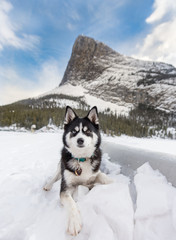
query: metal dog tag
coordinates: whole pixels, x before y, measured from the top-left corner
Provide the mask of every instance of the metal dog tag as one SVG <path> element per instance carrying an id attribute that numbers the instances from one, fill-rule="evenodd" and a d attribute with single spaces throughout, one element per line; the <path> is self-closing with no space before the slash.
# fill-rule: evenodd
<path id="1" fill-rule="evenodd" d="M 78 176 L 80 176 L 82 172 L 82 170 L 79 166 L 75 171 L 75 175 Z"/>

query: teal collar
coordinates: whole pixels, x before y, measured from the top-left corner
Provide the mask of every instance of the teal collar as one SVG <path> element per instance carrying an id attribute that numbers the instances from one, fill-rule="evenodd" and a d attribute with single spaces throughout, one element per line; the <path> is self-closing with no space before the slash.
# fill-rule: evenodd
<path id="1" fill-rule="evenodd" d="M 86 160 L 86 158 L 78 158 L 72 157 L 75 159 L 79 161 L 80 162 L 85 162 Z"/>
<path id="2" fill-rule="evenodd" d="M 75 158 L 72 154 L 72 158 L 73 158 L 79 162 L 85 162 L 87 158 Z M 90 157 L 91 160 L 92 158 L 94 155 L 94 154 Z"/>

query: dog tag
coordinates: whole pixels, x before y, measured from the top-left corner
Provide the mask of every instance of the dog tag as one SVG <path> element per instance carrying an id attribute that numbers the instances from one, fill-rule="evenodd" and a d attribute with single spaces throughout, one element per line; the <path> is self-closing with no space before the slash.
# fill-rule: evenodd
<path id="1" fill-rule="evenodd" d="M 81 168 L 77 168 L 75 171 L 75 175 L 78 176 L 80 176 L 82 172 L 82 169 Z"/>

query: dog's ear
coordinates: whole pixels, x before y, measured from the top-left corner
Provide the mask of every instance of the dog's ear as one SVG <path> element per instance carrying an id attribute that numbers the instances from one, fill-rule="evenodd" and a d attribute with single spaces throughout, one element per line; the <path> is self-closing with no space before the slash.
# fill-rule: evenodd
<path id="1" fill-rule="evenodd" d="M 78 116 L 76 114 L 71 107 L 67 106 L 66 109 L 65 116 L 64 125 L 67 125 L 68 124 L 76 118 Z"/>
<path id="2" fill-rule="evenodd" d="M 99 125 L 98 113 L 97 108 L 95 105 L 89 112 L 87 116 L 87 117 L 93 124 L 98 125 Z"/>

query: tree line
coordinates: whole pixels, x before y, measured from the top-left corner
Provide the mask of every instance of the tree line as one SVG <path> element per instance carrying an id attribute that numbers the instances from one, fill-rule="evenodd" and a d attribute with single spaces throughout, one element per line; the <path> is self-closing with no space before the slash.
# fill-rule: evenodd
<path id="1" fill-rule="evenodd" d="M 162 137 L 166 137 L 175 138 L 175 136 L 167 131 L 168 127 L 176 128 L 176 113 L 166 113 L 162 111 L 149 107 L 140 104 L 138 107 L 130 111 L 128 116 L 118 115 L 114 114 L 109 110 L 105 112 L 100 112 L 99 115 L 101 130 L 105 133 L 109 135 L 115 136 L 119 136 L 123 134 L 130 136 L 141 137 L 149 137 L 157 135 L 159 132 L 162 133 Z M 64 119 L 65 112 L 65 108 L 59 107 L 55 104 L 48 106 L 47 101 L 41 105 L 36 105 L 18 102 L 16 103 L 0 107 L 0 127 L 10 126 L 15 123 L 18 127 L 23 127 L 29 130 L 34 123 L 37 129 L 39 129 L 47 125 L 51 119 L 52 123 L 57 126 L 62 128 Z M 86 116 L 88 108 L 89 107 L 82 103 L 80 109 L 75 109 L 76 113 L 81 116 Z"/>

